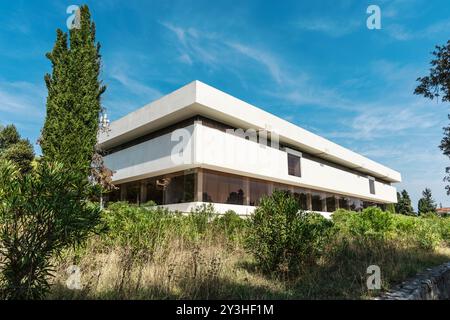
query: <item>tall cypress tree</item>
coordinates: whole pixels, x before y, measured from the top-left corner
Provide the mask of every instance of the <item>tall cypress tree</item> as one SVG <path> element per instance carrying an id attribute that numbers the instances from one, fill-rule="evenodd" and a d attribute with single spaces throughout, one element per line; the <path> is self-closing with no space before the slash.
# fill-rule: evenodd
<path id="1" fill-rule="evenodd" d="M 95 37 L 95 25 L 92 21 L 87 5 L 80 7 L 80 28 L 74 28 L 70 30 L 70 47 L 67 43 L 68 39 L 67 34 L 58 29 L 54 48 L 47 56 L 52 64 L 52 74 L 46 74 L 45 79 L 48 90 L 47 105 L 47 114 L 40 142 L 45 160 L 58 161 L 88 176 L 90 171 L 93 158 L 96 152 L 95 148 L 99 126 L 99 119 L 102 111 L 101 102 L 101 96 L 106 88 L 99 79 L 101 65 L 100 46 Z"/>

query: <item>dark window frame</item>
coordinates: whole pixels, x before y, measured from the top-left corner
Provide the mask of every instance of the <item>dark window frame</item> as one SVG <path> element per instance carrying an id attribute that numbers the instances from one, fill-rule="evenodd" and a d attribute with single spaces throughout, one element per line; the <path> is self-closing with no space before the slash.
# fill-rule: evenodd
<path id="1" fill-rule="evenodd" d="M 376 195 L 374 194 L 376 194 L 375 183 L 375 179 L 374 179 L 370 177 L 368 178 L 369 182 L 369 190 L 370 194 Z"/>
<path id="2" fill-rule="evenodd" d="M 288 175 L 292 176 L 301 177 L 302 170 L 301 169 L 301 156 L 288 152 L 287 153 L 288 171 Z M 295 163 L 292 162 L 296 161 L 295 162 Z"/>

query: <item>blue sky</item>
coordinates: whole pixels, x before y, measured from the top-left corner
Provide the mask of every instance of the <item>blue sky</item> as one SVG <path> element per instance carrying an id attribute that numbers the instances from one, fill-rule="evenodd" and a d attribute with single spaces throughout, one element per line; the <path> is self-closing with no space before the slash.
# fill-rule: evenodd
<path id="1" fill-rule="evenodd" d="M 410 191 L 415 208 L 422 189 L 430 187 L 438 204 L 450 206 L 442 181 L 445 167 L 450 164 L 437 147 L 442 136 L 442 127 L 447 124 L 448 105 L 412 95 L 416 78 L 426 74 L 434 45 L 444 43 L 449 39 L 450 21 L 450 1 L 427 0 L 367 1 L 362 0 L 272 1 L 200 1 L 113 1 L 87 1 L 97 26 L 97 37 L 102 45 L 103 66 L 102 78 L 107 87 L 103 102 L 110 118 L 114 120 L 193 80 L 198 79 L 397 170 L 402 173 L 404 182 L 396 186 Z M 37 139 L 44 120 L 46 91 L 43 79 L 45 73 L 50 71 L 50 64 L 44 54 L 53 47 L 56 27 L 66 30 L 66 8 L 80 1 L 1 1 L 0 7 L 0 124 L 15 123 L 23 135 L 34 143 Z M 366 9 L 371 3 L 381 7 L 381 30 L 369 30 L 366 26 Z"/>

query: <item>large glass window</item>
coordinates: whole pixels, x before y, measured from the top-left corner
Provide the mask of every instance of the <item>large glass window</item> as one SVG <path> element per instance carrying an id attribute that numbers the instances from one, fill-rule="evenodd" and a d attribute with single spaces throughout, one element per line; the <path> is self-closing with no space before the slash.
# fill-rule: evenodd
<path id="1" fill-rule="evenodd" d="M 312 211 L 321 211 L 321 212 L 325 211 L 324 208 L 324 198 L 322 194 L 318 193 L 312 193 L 311 200 L 312 198 Z"/>
<path id="2" fill-rule="evenodd" d="M 326 199 L 326 202 L 327 212 L 332 212 L 336 211 L 336 198 L 332 195 L 328 195 Z"/>
<path id="3" fill-rule="evenodd" d="M 166 204 L 175 203 L 181 203 L 190 202 L 194 201 L 195 176 L 192 172 L 192 174 L 182 175 L 176 176 L 169 178 L 169 182 L 164 191 L 164 201 Z"/>
<path id="4" fill-rule="evenodd" d="M 159 205 L 165 204 L 164 203 L 164 189 L 168 182 L 168 181 L 162 178 L 151 178 L 146 181 L 146 200 L 148 201 L 152 201 Z"/>
<path id="5" fill-rule="evenodd" d="M 250 201 L 249 205 L 254 206 L 258 206 L 260 203 L 260 201 L 263 196 L 267 196 L 269 193 L 269 183 L 264 181 L 252 179 L 250 181 Z"/>
<path id="6" fill-rule="evenodd" d="M 273 191 L 277 190 L 280 191 L 290 192 L 291 191 L 291 187 L 287 185 L 278 183 L 273 183 Z"/>
<path id="7" fill-rule="evenodd" d="M 125 200 L 130 203 L 140 203 L 140 182 L 132 182 L 124 185 L 125 191 Z"/>
<path id="8" fill-rule="evenodd" d="M 105 200 L 107 201 L 105 202 L 115 202 L 120 201 L 121 187 L 122 186 L 116 186 L 116 189 L 113 190 L 108 193 Z"/>
<path id="9" fill-rule="evenodd" d="M 360 211 L 362 210 L 362 206 L 363 204 L 361 200 L 353 198 L 349 198 L 349 209 L 353 211 Z"/>
<path id="10" fill-rule="evenodd" d="M 203 176 L 203 201 L 208 202 L 222 203 L 235 204 L 239 204 L 243 206 L 245 197 L 244 190 L 244 181 L 241 177 L 220 173 L 215 173 L 208 171 L 204 171 Z"/>
<path id="11" fill-rule="evenodd" d="M 262 197 L 270 194 L 275 190 L 281 190 L 290 192 L 298 202 L 301 209 L 306 210 L 334 212 L 337 208 L 359 211 L 369 206 L 386 207 L 375 202 L 363 201 L 355 198 L 333 195 L 289 185 L 208 170 L 203 170 L 203 182 L 197 189 L 198 175 L 196 170 L 179 172 L 132 182 L 120 185 L 118 189 L 110 193 L 106 197 L 107 202 L 123 200 L 133 203 L 140 203 L 146 201 L 153 201 L 159 205 L 200 201 L 218 203 L 258 206 Z M 203 191 L 203 196 L 197 199 L 196 192 Z M 311 196 L 311 202 L 309 205 L 309 196 Z"/>
<path id="12" fill-rule="evenodd" d="M 293 194 L 299 204 L 301 209 L 304 210 L 308 210 L 307 199 L 307 191 L 304 189 L 295 187 L 294 190 Z"/>
<path id="13" fill-rule="evenodd" d="M 288 158 L 288 174 L 294 176 L 301 177 L 301 166 L 300 157 L 289 153 L 287 154 Z"/>
<path id="14" fill-rule="evenodd" d="M 196 178 L 196 173 L 176 173 L 167 175 L 146 179 L 144 183 L 146 196 L 146 201 L 154 201 L 157 205 L 166 204 L 170 204 L 188 202 L 194 201 L 194 194 Z"/>
<path id="15" fill-rule="evenodd" d="M 349 210 L 349 199 L 345 197 L 339 197 L 339 208 L 342 209 Z"/>
<path id="16" fill-rule="evenodd" d="M 371 194 L 375 194 L 375 180 L 371 178 L 369 178 L 369 189 Z"/>

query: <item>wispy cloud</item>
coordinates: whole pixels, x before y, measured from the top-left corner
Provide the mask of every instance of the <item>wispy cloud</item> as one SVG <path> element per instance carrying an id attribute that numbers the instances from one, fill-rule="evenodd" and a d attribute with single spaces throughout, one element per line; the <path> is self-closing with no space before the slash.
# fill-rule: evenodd
<path id="1" fill-rule="evenodd" d="M 145 96 L 149 101 L 158 98 L 163 95 L 160 91 L 147 85 L 146 85 L 139 81 L 133 78 L 120 69 L 116 68 L 109 74 L 111 78 L 117 81 L 123 86 L 130 92 L 138 95 Z"/>
<path id="2" fill-rule="evenodd" d="M 271 55 L 266 52 L 235 42 L 226 42 L 229 46 L 238 52 L 255 61 L 265 66 L 272 77 L 279 85 L 282 81 L 282 77 L 279 65 L 275 58 Z"/>
<path id="3" fill-rule="evenodd" d="M 199 33 L 196 28 L 184 28 L 168 22 L 163 22 L 160 24 L 173 33 L 174 33 L 178 41 L 177 49 L 179 53 L 179 61 L 192 65 L 194 61 L 201 61 L 211 67 L 215 67 L 216 63 L 219 61 L 217 56 L 218 48 L 214 48 L 214 50 L 210 50 L 211 46 L 219 42 L 213 34 L 206 32 Z"/>
<path id="4" fill-rule="evenodd" d="M 415 29 L 409 28 L 399 23 L 386 24 L 386 30 L 389 36 L 396 40 L 401 41 L 406 41 L 416 39 L 426 39 L 432 37 L 438 36 L 448 31 L 450 27 L 450 20 L 441 20 L 421 29 Z"/>
<path id="5" fill-rule="evenodd" d="M 417 112 L 411 109 L 411 106 L 396 107 L 371 109 L 366 112 L 362 112 L 352 120 L 350 125 L 351 131 L 346 133 L 344 132 L 340 132 L 343 136 L 347 135 L 347 138 L 368 140 L 383 137 L 395 136 L 406 132 L 411 129 L 418 130 L 431 128 L 437 126 L 440 120 L 430 112 Z"/>
<path id="6" fill-rule="evenodd" d="M 386 28 L 385 26 L 387 32 L 389 36 L 396 40 L 403 41 L 409 40 L 413 38 L 414 37 L 413 33 L 406 29 L 403 25 L 399 24 L 387 24 Z"/>
<path id="7" fill-rule="evenodd" d="M 40 116 L 44 114 L 45 98 L 45 91 L 40 87 L 32 83 L 22 81 L 18 82 L 14 82 L 0 81 L 0 111 L 13 116 L 29 117 L 32 116 Z"/>
<path id="8" fill-rule="evenodd" d="M 297 29 L 304 31 L 315 32 L 322 33 L 335 38 L 344 36 L 349 34 L 357 30 L 362 27 L 362 22 L 358 20 L 339 20 L 328 18 L 322 18 L 308 19 L 303 19 L 299 21 L 294 24 Z"/>

